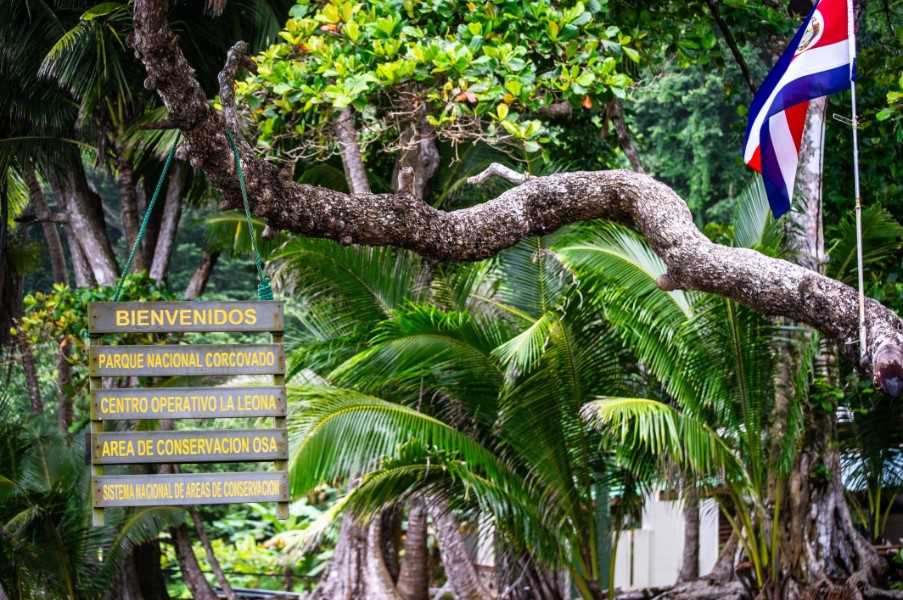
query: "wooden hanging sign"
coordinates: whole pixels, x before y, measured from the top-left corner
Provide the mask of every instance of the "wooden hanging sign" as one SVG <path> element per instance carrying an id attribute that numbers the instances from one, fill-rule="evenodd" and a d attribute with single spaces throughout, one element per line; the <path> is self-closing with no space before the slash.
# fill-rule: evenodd
<path id="1" fill-rule="evenodd" d="M 119 388 L 98 390 L 92 393 L 93 413 L 98 420 L 195 419 L 233 417 L 286 417 L 285 388 L 272 386 L 267 387 L 243 387 L 239 388 L 225 387 Z"/>
<path id="2" fill-rule="evenodd" d="M 285 362 L 282 346 L 277 344 L 263 345 L 133 345 L 92 347 L 89 358 L 90 376 L 142 376 L 203 375 L 261 375 L 284 374 Z"/>
<path id="3" fill-rule="evenodd" d="M 287 459 L 286 431 L 279 429 L 231 430 L 107 432 L 92 435 L 92 460 L 94 464 L 191 463 L 218 462 L 255 462 Z"/>
<path id="4" fill-rule="evenodd" d="M 91 333 L 168 333 L 191 332 L 266 332 L 283 331 L 283 303 L 272 301 L 253 302 L 106 302 L 90 304 L 88 314 L 89 326 Z"/>
<path id="5" fill-rule="evenodd" d="M 138 475 L 98 476 L 93 482 L 95 505 L 103 508 L 133 506 L 189 505 L 258 502 L 285 502 L 289 501 L 287 474 L 283 472 L 244 472 L 240 473 L 200 473 L 169 475 Z"/>
<path id="6" fill-rule="evenodd" d="M 92 524 L 103 525 L 105 507 L 211 504 L 276 501 L 278 518 L 288 518 L 286 399 L 284 386 L 285 358 L 282 340 L 284 309 L 281 302 L 130 302 L 89 304 L 91 408 L 91 430 L 90 443 L 94 510 Z M 103 334 L 142 333 L 183 333 L 187 332 L 270 332 L 273 344 L 125 345 L 103 345 Z M 274 429 L 223 429 L 160 431 L 105 431 L 106 421 L 236 418 L 240 417 L 273 417 Z M 274 472 L 137 475 L 104 475 L 104 465 L 256 462 L 273 461 Z M 204 376 L 232 376 L 237 375 L 272 375 L 272 384 L 249 387 L 199 387 L 125 388 L 110 386 L 108 378 L 125 377 Z"/>

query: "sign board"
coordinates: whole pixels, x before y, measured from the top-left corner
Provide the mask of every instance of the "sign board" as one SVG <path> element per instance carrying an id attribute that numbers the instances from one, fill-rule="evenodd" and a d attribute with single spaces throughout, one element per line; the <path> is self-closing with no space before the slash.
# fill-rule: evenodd
<path id="1" fill-rule="evenodd" d="M 103 525 L 106 507 L 240 503 L 277 501 L 277 517 L 288 518 L 286 403 L 284 383 L 285 359 L 282 341 L 284 310 L 281 302 L 128 302 L 89 304 L 91 409 L 91 458 L 94 526 Z M 273 344 L 189 345 L 103 345 L 103 334 L 189 332 L 270 332 Z M 273 417 L 274 429 L 210 429 L 198 431 L 105 431 L 107 421 L 210 418 Z M 195 376 L 200 375 L 224 376 L 241 375 L 272 375 L 272 383 L 248 387 L 181 387 L 103 388 L 112 377 L 138 377 Z M 160 463 L 260 462 L 274 461 L 274 472 L 105 475 L 103 466 Z"/>
<path id="2" fill-rule="evenodd" d="M 90 304 L 88 314 L 90 333 L 168 333 L 191 332 L 271 332 L 283 330 L 283 304 L 279 302 L 106 302 Z"/>
<path id="3" fill-rule="evenodd" d="M 286 400 L 284 386 L 230 388 L 222 387 L 204 388 L 200 387 L 144 388 L 120 388 L 96 390 L 92 393 L 93 413 L 96 420 L 127 420 L 247 417 L 286 417 Z"/>
<path id="4" fill-rule="evenodd" d="M 170 475 L 137 475 L 97 476 L 93 482 L 93 487 L 95 506 L 106 508 L 129 506 L 147 506 L 213 504 L 257 502 L 285 502 L 289 501 L 287 474 L 283 472 L 248 472 L 244 473 L 201 473 Z"/>
<path id="5" fill-rule="evenodd" d="M 252 430 L 159 431 L 121 432 L 106 432 L 92 435 L 92 459 L 94 464 L 185 463 L 218 462 L 254 462 L 287 459 L 287 443 L 286 432 L 280 428 Z"/>
<path id="6" fill-rule="evenodd" d="M 277 344 L 262 345 L 145 345 L 99 346 L 91 348 L 89 362 L 90 376 L 139 376 L 204 375 L 259 375 L 281 374 L 285 372 L 285 360 L 282 346 Z"/>

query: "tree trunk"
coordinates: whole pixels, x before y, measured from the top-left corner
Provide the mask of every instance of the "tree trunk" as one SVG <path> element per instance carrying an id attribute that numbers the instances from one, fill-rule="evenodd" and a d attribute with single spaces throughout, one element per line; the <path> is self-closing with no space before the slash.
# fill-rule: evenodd
<path id="1" fill-rule="evenodd" d="M 28 186 L 30 202 L 34 207 L 37 218 L 41 221 L 41 226 L 46 243 L 51 265 L 52 276 L 55 283 L 68 283 L 68 276 L 61 238 L 56 224 L 47 220 L 50 213 L 45 197 L 35 174 L 33 167 L 29 166 L 23 170 L 23 176 Z"/>
<path id="2" fill-rule="evenodd" d="M 219 250 L 218 251 L 206 252 L 201 262 L 195 271 L 186 287 L 184 294 L 185 300 L 193 300 L 202 295 L 205 289 L 220 254 Z"/>
<path id="3" fill-rule="evenodd" d="M 634 144 L 625 120 L 621 103 L 615 99 L 609 105 L 609 116 L 614 124 L 619 143 L 619 145 L 627 158 L 629 163 L 634 171 L 640 173 L 645 173 L 639 154 Z"/>
<path id="4" fill-rule="evenodd" d="M 446 501 L 436 497 L 431 497 L 427 500 L 429 512 L 433 520 L 441 552 L 442 561 L 449 581 L 458 600 L 481 600 L 493 597 L 490 591 L 484 586 L 467 550 L 458 522 Z"/>
<path id="5" fill-rule="evenodd" d="M 130 253 L 138 236 L 140 219 L 136 189 L 136 182 L 132 165 L 130 159 L 126 158 L 123 150 L 119 147 L 120 157 L 116 160 L 118 172 L 115 177 L 119 191 L 119 195 L 122 225 L 127 244 L 126 251 Z M 133 272 L 140 272 L 148 269 L 144 251 L 139 247 L 135 253 L 133 265 Z"/>
<path id="6" fill-rule="evenodd" d="M 409 192 L 416 198 L 420 200 L 424 198 L 429 181 L 439 168 L 440 156 L 435 139 L 435 129 L 426 121 L 426 112 L 421 110 L 416 121 L 408 125 L 403 131 L 399 140 L 401 151 L 395 166 L 392 179 L 392 187 L 395 192 Z"/>
<path id="7" fill-rule="evenodd" d="M 370 523 L 367 536 L 366 555 L 366 591 L 368 600 L 402 600 L 396 589 L 390 573 L 383 558 L 382 544 L 383 540 L 382 529 L 382 518 L 376 517 Z"/>
<path id="8" fill-rule="evenodd" d="M 428 557 L 427 542 L 428 535 L 427 526 L 427 510 L 423 499 L 418 496 L 410 501 L 408 514 L 407 529 L 404 540 L 403 550 L 397 584 L 399 595 L 405 600 L 428 600 L 429 595 Z"/>
<path id="9" fill-rule="evenodd" d="M 353 515 L 347 514 L 343 517 L 339 536 L 331 561 L 316 587 L 309 596 L 309 600 L 356 600 L 366 598 L 365 591 L 366 590 L 364 572 L 367 550 L 366 546 L 367 538 L 367 532 L 355 523 Z"/>
<path id="10" fill-rule="evenodd" d="M 769 591 L 773 598 L 798 598 L 821 597 L 842 592 L 852 581 L 871 582 L 884 568 L 883 562 L 868 541 L 853 527 L 841 478 L 841 461 L 836 442 L 836 415 L 809 404 L 803 408 L 805 430 L 802 447 L 783 492 L 782 514 L 789 516 L 779 523 L 781 576 Z M 796 263 L 817 272 L 823 271 L 825 260 L 821 204 L 821 183 L 823 144 L 823 123 L 826 112 L 825 99 L 810 102 L 805 132 L 800 146 L 800 162 L 795 188 L 798 209 L 791 212 L 785 230 L 787 244 Z M 792 374 L 799 365 L 799 357 L 788 348 L 779 362 L 782 366 L 777 384 L 776 414 L 771 435 L 781 435 L 786 409 L 780 412 L 787 402 L 783 397 L 792 393 Z"/>
<path id="11" fill-rule="evenodd" d="M 39 380 L 34 356 L 30 342 L 26 337 L 23 332 L 19 331 L 15 339 L 20 350 L 22 366 L 33 414 L 41 414 L 45 411 L 40 391 Z"/>
<path id="12" fill-rule="evenodd" d="M 71 344 L 68 337 L 64 337 L 59 346 L 57 361 L 57 390 L 59 402 L 57 416 L 59 431 L 68 437 L 69 433 L 69 429 L 72 423 L 74 416 L 72 396 L 72 376 L 71 365 L 69 361 Z"/>
<path id="13" fill-rule="evenodd" d="M 158 540 L 154 540 L 136 546 L 130 554 L 122 560 L 116 582 L 102 597 L 106 600 L 170 600 L 165 584 L 165 579 L 160 566 L 161 553 Z"/>
<path id="14" fill-rule="evenodd" d="M 74 279 L 76 287 L 83 288 L 94 287 L 96 283 L 90 266 L 71 226 L 67 225 L 65 230 L 68 250 L 73 269 Z"/>
<path id="15" fill-rule="evenodd" d="M 568 587 L 562 588 L 559 582 L 560 577 L 544 568 L 540 565 L 527 554 L 512 553 L 509 548 L 500 546 L 497 555 L 497 561 L 496 577 L 498 584 L 498 600 L 562 600 L 571 598 Z"/>
<path id="16" fill-rule="evenodd" d="M 347 183 L 351 194 L 370 194 L 370 187 L 358 140 L 357 132 L 354 123 L 354 114 L 352 108 L 346 108 L 341 110 L 336 120 L 335 130 Z"/>
<path id="17" fill-rule="evenodd" d="M 218 600 L 217 596 L 204 576 L 194 553 L 187 525 L 183 523 L 170 529 L 183 579 L 190 591 L 194 600 Z"/>
<path id="18" fill-rule="evenodd" d="M 198 537 L 201 542 L 210 565 L 218 582 L 223 594 L 227 600 L 236 600 L 235 594 L 218 560 L 206 531 L 204 524 L 200 517 L 199 511 L 195 508 L 191 508 L 189 511 Z"/>
<path id="19" fill-rule="evenodd" d="M 159 231 L 150 269 L 150 277 L 158 283 L 162 283 L 166 275 L 180 219 L 182 206 L 182 197 L 188 173 L 188 168 L 182 161 L 174 161 L 168 182 Z"/>
<path id="20" fill-rule="evenodd" d="M 101 200 L 88 186 L 82 166 L 78 164 L 75 168 L 70 169 L 61 174 L 50 175 L 51 184 L 60 198 L 64 198 L 70 226 L 92 271 L 95 281 L 103 285 L 112 285 L 116 282 L 119 271 L 115 255 L 106 232 Z"/>
<path id="21" fill-rule="evenodd" d="M 135 567 L 138 585 L 144 600 L 169 600 L 169 596 L 166 588 L 164 575 L 160 567 L 161 556 L 160 543 L 157 539 L 136 546 L 129 560 Z"/>
<path id="22" fill-rule="evenodd" d="M 682 564 L 678 576 L 678 582 L 685 582 L 699 578 L 700 523 L 700 504 L 698 490 L 696 486 L 696 482 L 691 480 L 685 485 L 684 506 L 684 522 L 685 526 Z"/>

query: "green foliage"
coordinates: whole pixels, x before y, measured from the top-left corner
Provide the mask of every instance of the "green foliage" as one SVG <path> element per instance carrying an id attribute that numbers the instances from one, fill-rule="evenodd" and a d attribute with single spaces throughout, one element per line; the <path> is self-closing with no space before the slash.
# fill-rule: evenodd
<path id="1" fill-rule="evenodd" d="M 497 143 L 513 143 L 533 153 L 551 134 L 538 117 L 543 110 L 560 101 L 586 110 L 613 97 L 623 97 L 633 79 L 627 74 L 641 58 L 634 46 L 634 35 L 609 22 L 604 3 L 568 3 L 562 7 L 546 0 L 521 3 L 494 1 L 477 8 L 471 3 L 441 1 L 420 3 L 385 0 L 364 4 L 341 0 L 318 4 L 302 0 L 296 4 L 278 43 L 257 56 L 258 74 L 237 86 L 257 123 L 262 145 L 292 148 L 301 143 L 307 155 L 317 154 L 324 144 L 323 131 L 336 111 L 352 105 L 363 115 L 365 140 L 377 140 L 393 130 L 398 110 L 414 113 L 426 107 L 426 119 L 444 136 L 453 140 L 477 138 Z"/>
<path id="2" fill-rule="evenodd" d="M 54 284 L 50 292 L 37 291 L 26 295 L 23 300 L 24 311 L 12 330 L 14 334 L 22 333 L 27 341 L 37 350 L 48 349 L 48 356 L 55 357 L 59 354 L 70 363 L 72 372 L 70 387 L 58 391 L 73 398 L 73 404 L 87 406 L 87 374 L 89 336 L 87 316 L 88 304 L 92 302 L 112 301 L 114 291 L 113 287 L 83 288 L 71 288 L 63 284 Z M 139 300 L 161 301 L 174 299 L 173 295 L 164 288 L 160 287 L 144 273 L 127 276 L 123 284 L 122 301 Z M 119 343 L 154 343 L 159 337 L 155 334 L 128 334 L 117 336 Z M 88 419 L 85 412 L 80 418 Z M 60 354 L 65 349 L 66 355 Z"/>
<path id="3" fill-rule="evenodd" d="M 88 472 L 84 466 L 85 447 L 80 444 L 69 445 L 53 424 L 40 415 L 20 417 L 7 396 L 0 399 L 0 560 L 0 582 L 12 600 L 50 597 L 71 600 L 100 599 L 113 587 L 121 562 L 136 545 L 156 538 L 161 530 L 180 522 L 183 512 L 177 508 L 146 508 L 129 512 L 118 510 L 108 511 L 108 526 L 101 528 L 91 528 L 90 492 Z"/>

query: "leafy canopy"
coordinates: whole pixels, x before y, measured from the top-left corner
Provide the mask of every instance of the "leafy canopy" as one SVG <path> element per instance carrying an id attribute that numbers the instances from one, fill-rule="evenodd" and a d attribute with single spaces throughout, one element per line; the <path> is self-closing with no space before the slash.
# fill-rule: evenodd
<path id="1" fill-rule="evenodd" d="M 328 136 L 317 135 L 329 122 L 334 110 L 352 106 L 362 115 L 370 140 L 392 130 L 398 117 L 426 112 L 425 119 L 447 138 L 523 144 L 527 151 L 537 151 L 552 133 L 539 117 L 558 101 L 586 109 L 612 98 L 624 96 L 633 79 L 627 74 L 630 62 L 640 62 L 634 36 L 607 22 L 607 10 L 601 2 L 552 3 L 547 0 L 527 2 L 490 1 L 481 5 L 443 0 L 428 2 L 381 0 L 364 4 L 338 0 L 322 4 L 299 0 L 280 36 L 284 42 L 271 46 L 257 57 L 258 74 L 237 86 L 258 122 L 261 143 L 272 145 L 288 138 L 314 153 Z"/>

